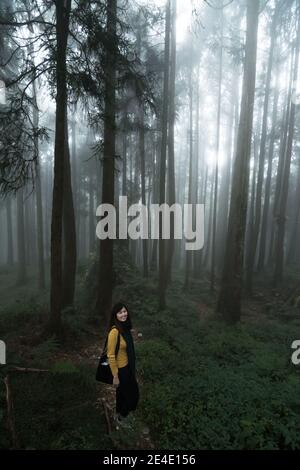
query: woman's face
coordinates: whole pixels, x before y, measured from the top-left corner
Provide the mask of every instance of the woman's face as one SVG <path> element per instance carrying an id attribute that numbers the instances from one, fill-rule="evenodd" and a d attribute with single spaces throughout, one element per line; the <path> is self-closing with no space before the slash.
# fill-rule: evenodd
<path id="1" fill-rule="evenodd" d="M 118 312 L 117 312 L 116 316 L 119 321 L 121 322 L 125 322 L 127 320 L 128 314 L 128 313 L 125 307 L 124 307 Z"/>

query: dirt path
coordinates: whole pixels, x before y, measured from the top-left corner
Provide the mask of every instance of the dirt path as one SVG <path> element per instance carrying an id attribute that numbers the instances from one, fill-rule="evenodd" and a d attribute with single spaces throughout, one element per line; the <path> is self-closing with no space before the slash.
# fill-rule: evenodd
<path id="1" fill-rule="evenodd" d="M 107 431 L 111 436 L 117 448 L 124 449 L 124 444 L 118 441 L 118 432 L 125 433 L 127 429 L 123 428 L 119 431 L 116 430 L 114 422 L 115 400 L 115 389 L 113 386 L 95 382 L 95 386 L 97 389 L 97 396 L 95 406 L 96 408 L 104 410 L 104 414 L 106 418 Z M 93 331 L 89 334 L 90 339 L 89 342 L 82 345 L 78 351 L 71 351 L 59 353 L 57 355 L 56 360 L 68 360 L 76 364 L 85 364 L 95 368 L 95 373 L 105 339 Z M 137 425 L 139 430 L 135 445 L 135 449 L 153 449 L 154 445 L 150 436 L 149 428 L 145 424 L 138 421 Z M 135 343 L 141 341 L 141 338 L 137 336 L 136 332 L 133 329 L 133 335 Z"/>

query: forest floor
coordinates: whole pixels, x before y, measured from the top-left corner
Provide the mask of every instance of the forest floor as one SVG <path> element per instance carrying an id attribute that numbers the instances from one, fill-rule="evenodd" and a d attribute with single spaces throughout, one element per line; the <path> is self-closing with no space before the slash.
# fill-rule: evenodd
<path id="1" fill-rule="evenodd" d="M 96 332 L 91 328 L 88 338 L 79 346 L 78 350 L 70 350 L 56 353 L 52 358 L 53 362 L 68 361 L 81 367 L 86 367 L 90 369 L 96 371 L 100 355 L 105 341 L 105 337 Z M 106 424 L 107 433 L 111 438 L 116 447 L 121 449 L 127 447 L 119 438 L 122 434 L 127 432 L 126 428 L 117 428 L 115 422 L 115 388 L 110 385 L 96 383 L 96 388 L 97 392 L 94 404 L 95 408 L 104 413 Z M 138 426 L 134 416 L 130 423 L 132 431 L 135 425 L 137 430 L 132 434 L 134 442 L 130 439 L 130 445 L 137 449 L 153 449 L 154 445 L 151 439 L 149 428 L 139 421 Z M 134 330 L 132 331 L 135 343 L 141 341 Z"/>
<path id="2" fill-rule="evenodd" d="M 94 377 L 105 338 L 101 329 L 95 325 L 94 319 L 88 319 L 77 303 L 78 311 L 65 313 L 66 342 L 60 343 L 54 338 L 40 341 L 47 313 L 48 289 L 43 292 L 37 291 L 35 273 L 30 271 L 26 286 L 16 286 L 15 281 L 16 274 L 14 270 L 1 269 L 0 274 L 0 339 L 5 340 L 8 366 L 0 368 L 0 378 L 10 377 L 10 393 L 14 409 L 13 430 L 7 426 L 7 404 L 5 400 L 6 391 L 1 379 L 0 396 L 0 419 L 5 421 L 0 437 L 0 447 L 12 446 L 12 434 L 16 434 L 18 441 L 13 443 L 13 448 L 68 448 L 70 440 L 75 448 L 124 448 L 149 449 L 153 448 L 148 426 L 141 422 L 141 417 L 130 419 L 130 428 L 116 429 L 114 420 L 115 398 L 115 391 L 114 387 L 96 382 Z M 95 412 L 96 418 L 92 425 L 92 429 L 87 437 L 82 425 Z M 66 414 L 72 413 L 80 407 L 87 416 L 81 416 L 76 420 L 65 419 Z M 42 372 L 16 370 L 15 368 L 31 368 Z M 91 435 L 100 434 L 100 447 L 97 437 L 91 439 Z M 135 342 L 142 341 L 135 334 Z M 61 399 L 52 399 L 55 394 Z M 27 406 L 23 407 L 24 403 L 28 397 Z M 32 434 L 27 432 L 32 426 Z M 25 412 L 31 408 L 31 413 Z M 104 431 L 107 437 L 103 439 Z M 24 394 L 19 392 L 23 388 Z"/>
<path id="3" fill-rule="evenodd" d="M 253 297 L 244 299 L 242 321 L 237 326 L 227 327 L 215 313 L 216 296 L 210 293 L 208 279 L 191 280 L 189 291 L 183 291 L 181 274 L 175 275 L 167 297 L 168 306 L 164 312 L 157 312 L 156 279 L 143 280 L 137 271 L 124 264 L 120 271 L 125 272 L 126 282 L 120 281 L 115 290 L 115 299 L 128 299 L 133 313 L 141 400 L 129 429 L 116 430 L 113 421 L 116 391 L 113 387 L 95 382 L 95 372 L 104 341 L 103 328 L 98 327 L 86 304 L 86 276 L 83 269 L 78 278 L 76 310 L 65 311 L 63 316 L 67 339 L 62 345 L 53 338 L 37 342 L 45 324 L 49 291 L 41 292 L 36 289 L 34 272 L 26 286 L 15 288 L 15 271 L 0 270 L 0 338 L 6 341 L 8 362 L 13 365 L 49 370 L 41 373 L 9 372 L 14 411 L 14 428 L 16 440 L 12 445 L 12 429 L 8 427 L 4 385 L 0 390 L 0 419 L 5 425 L 0 433 L 0 448 L 55 449 L 234 449 L 281 449 L 300 448 L 300 369 L 291 364 L 291 341 L 300 338 L 300 311 L 297 303 L 299 279 L 296 273 L 291 272 L 285 285 L 278 289 L 271 289 L 265 279 L 258 279 Z M 0 373 L 5 375 L 9 369 L 1 368 Z"/>

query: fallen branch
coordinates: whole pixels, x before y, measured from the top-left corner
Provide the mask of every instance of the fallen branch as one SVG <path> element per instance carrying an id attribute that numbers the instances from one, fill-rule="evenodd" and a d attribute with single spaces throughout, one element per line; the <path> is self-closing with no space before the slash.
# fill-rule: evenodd
<path id="1" fill-rule="evenodd" d="M 11 371 L 9 372 L 13 371 L 26 372 L 49 372 L 49 369 L 46 370 L 46 369 L 27 368 L 25 368 L 16 366 L 9 370 Z"/>
<path id="2" fill-rule="evenodd" d="M 4 381 L 6 389 L 7 414 L 7 420 L 8 428 L 12 437 L 12 441 L 13 449 L 19 449 L 19 444 L 15 428 L 14 409 L 13 405 L 13 401 L 11 387 L 9 374 L 8 374 L 4 377 Z M 10 366 L 9 373 L 13 372 L 17 371 L 18 372 L 39 372 L 37 373 L 44 372 L 49 372 L 49 370 L 38 369 L 34 368 L 26 368 L 15 366 Z M 5 364 L 8 365 L 10 364 Z"/>
<path id="3" fill-rule="evenodd" d="M 13 401 L 10 384 L 9 375 L 7 375 L 4 379 L 4 381 L 6 388 L 7 413 L 7 417 L 8 427 L 10 431 L 12 438 L 13 449 L 18 449 L 19 447 L 18 439 L 16 434 L 14 417 L 13 408 Z"/>
<path id="4" fill-rule="evenodd" d="M 107 428 L 107 432 L 110 436 L 111 432 L 111 425 L 107 408 L 106 402 L 104 398 L 101 399 L 101 400 L 104 410 L 106 420 Z"/>

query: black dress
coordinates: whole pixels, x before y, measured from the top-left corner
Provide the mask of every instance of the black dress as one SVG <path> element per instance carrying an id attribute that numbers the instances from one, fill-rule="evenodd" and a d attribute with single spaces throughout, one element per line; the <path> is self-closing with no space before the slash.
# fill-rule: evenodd
<path id="1" fill-rule="evenodd" d="M 118 374 L 120 383 L 116 390 L 116 412 L 125 417 L 127 416 L 130 411 L 134 411 L 136 409 L 139 399 L 139 390 L 135 375 L 135 353 L 133 339 L 130 330 L 126 329 L 125 331 L 121 333 L 126 343 L 126 348 L 128 359 L 128 364 L 124 367 L 118 369 Z"/>
<path id="2" fill-rule="evenodd" d="M 130 411 L 134 411 L 136 409 L 139 399 L 139 390 L 137 382 L 135 376 L 132 371 L 129 364 L 124 367 L 118 369 L 118 374 L 120 383 L 116 390 L 116 412 L 125 417 L 127 416 Z"/>

